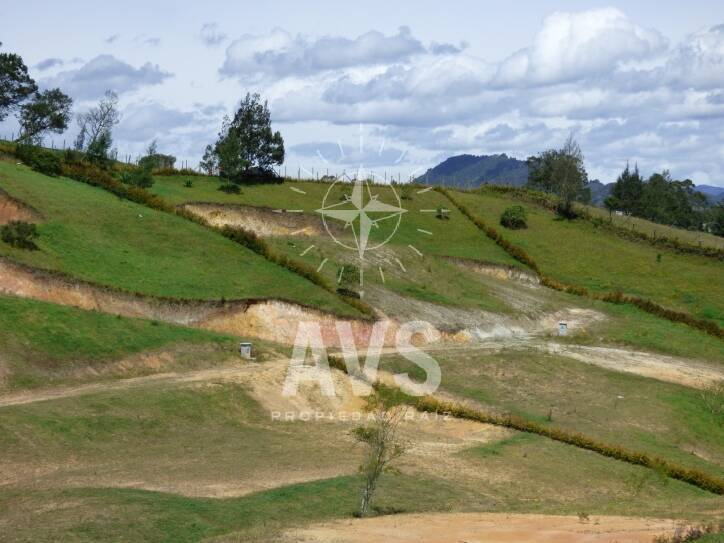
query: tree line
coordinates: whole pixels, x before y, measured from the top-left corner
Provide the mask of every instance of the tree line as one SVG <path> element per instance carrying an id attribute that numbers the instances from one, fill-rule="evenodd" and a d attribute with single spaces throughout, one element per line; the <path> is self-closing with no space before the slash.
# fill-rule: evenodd
<path id="1" fill-rule="evenodd" d="M 617 212 L 642 218 L 658 223 L 693 230 L 705 231 L 724 237 L 724 202 L 712 206 L 704 194 L 695 190 L 695 185 L 690 179 L 674 180 L 667 170 L 650 175 L 648 179 L 644 179 L 636 165 L 632 170 L 628 163 L 618 178 L 604 204 L 611 214 Z M 529 188 L 555 194 L 559 197 L 557 213 L 566 218 L 576 218 L 574 203 L 588 204 L 592 198 L 584 165 L 584 157 L 580 147 L 571 134 L 561 148 L 547 150 L 528 158 L 529 175 L 527 184 Z"/>

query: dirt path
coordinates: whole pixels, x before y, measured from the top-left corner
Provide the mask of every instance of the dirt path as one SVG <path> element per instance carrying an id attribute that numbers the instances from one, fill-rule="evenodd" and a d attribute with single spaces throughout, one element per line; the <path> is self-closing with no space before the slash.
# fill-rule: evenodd
<path id="1" fill-rule="evenodd" d="M 462 344 L 442 344 L 425 348 L 429 352 L 498 352 L 504 349 L 518 349 L 522 352 L 531 348 L 569 358 L 615 371 L 620 371 L 695 388 L 703 388 L 714 382 L 724 379 L 724 369 L 702 362 L 662 355 L 616 348 L 572 345 L 541 341 L 509 338 L 482 343 Z M 235 381 L 244 380 L 251 375 L 271 372 L 277 374 L 286 369 L 289 359 L 283 358 L 261 363 L 243 363 L 229 367 L 215 368 L 182 372 L 168 372 L 138 377 L 78 385 L 28 390 L 0 395 L 0 407 L 11 406 L 145 386 L 163 384 L 168 385 L 219 380 Z M 382 354 L 397 353 L 397 349 L 385 347 L 381 350 Z M 364 350 L 359 350 L 360 360 L 365 356 Z M 3 370 L 0 363 L 0 379 Z"/>
<path id="2" fill-rule="evenodd" d="M 676 527 L 674 521 L 670 520 L 607 516 L 592 516 L 586 521 L 574 516 L 562 516 L 492 513 L 453 513 L 449 514 L 425 514 L 397 515 L 366 519 L 345 520 L 287 532 L 282 540 L 285 543 L 400 543 L 413 541 L 417 543 L 573 543 L 651 543 L 656 535 L 673 533 Z"/>
<path id="3" fill-rule="evenodd" d="M 658 354 L 616 348 L 589 346 L 567 345 L 551 342 L 540 344 L 534 344 L 536 348 L 552 354 L 556 354 L 590 364 L 617 371 L 636 374 L 641 376 L 678 384 L 694 388 L 704 388 L 716 381 L 724 380 L 724 368 L 714 366 L 705 362 L 691 360 Z"/>

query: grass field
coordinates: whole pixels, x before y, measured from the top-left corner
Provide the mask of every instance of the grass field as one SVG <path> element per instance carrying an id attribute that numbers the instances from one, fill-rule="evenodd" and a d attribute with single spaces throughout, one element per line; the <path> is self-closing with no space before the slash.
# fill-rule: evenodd
<path id="1" fill-rule="evenodd" d="M 699 318 L 709 319 L 720 325 L 724 325 L 724 284 L 721 280 L 724 263 L 711 258 L 679 254 L 643 243 L 627 241 L 584 220 L 568 221 L 559 219 L 552 213 L 533 205 L 524 204 L 528 217 L 528 229 L 508 230 L 498 225 L 500 216 L 507 207 L 519 203 L 508 197 L 487 192 L 467 193 L 455 192 L 454 197 L 470 208 L 481 219 L 501 230 L 505 237 L 528 252 L 544 273 L 562 282 L 585 287 L 594 292 L 609 292 L 619 290 L 627 294 L 647 298 L 667 307 L 688 312 Z"/>
<path id="2" fill-rule="evenodd" d="M 442 374 L 441 389 L 461 398 L 468 398 L 491 410 L 513 413 L 542 423 L 577 431 L 603 441 L 650 453 L 692 468 L 698 468 L 724 478 L 724 418 L 710 411 L 697 390 L 629 374 L 612 371 L 558 356 L 541 354 L 530 351 L 506 350 L 493 354 L 482 351 L 443 353 L 436 355 Z M 424 380 L 425 373 L 396 356 L 391 356 L 381 363 L 382 368 L 411 371 L 411 375 Z"/>
<path id="3" fill-rule="evenodd" d="M 366 283 L 387 288 L 397 293 L 430 302 L 471 307 L 500 312 L 509 312 L 510 308 L 477 283 L 472 275 L 456 268 L 438 258 L 442 256 L 460 257 L 498 264 L 517 266 L 517 262 L 495 244 L 480 236 L 475 227 L 457 210 L 450 210 L 448 220 L 437 219 L 431 211 L 439 207 L 450 208 L 444 197 L 432 190 L 419 194 L 414 190 L 406 190 L 400 205 L 407 210 L 393 238 L 380 251 L 373 251 L 366 269 Z M 193 187 L 184 187 L 184 176 L 157 176 L 151 192 L 176 205 L 189 202 L 208 202 L 237 205 L 241 204 L 277 209 L 302 209 L 311 217 L 318 218 L 314 211 L 320 207 L 331 185 L 324 183 L 302 182 L 287 182 L 276 185 L 260 185 L 242 186 L 240 194 L 228 194 L 218 190 L 219 179 L 193 176 Z M 316 269 L 326 257 L 327 261 L 320 271 L 334 284 L 341 266 L 352 264 L 359 265 L 355 253 L 338 245 L 324 235 L 305 238 L 278 237 L 268 240 L 281 252 Z M 350 184 L 337 184 L 330 192 L 327 202 L 339 202 L 343 194 L 350 193 Z M 372 239 L 378 241 L 389 232 L 372 230 Z M 339 237 L 351 242 L 349 231 Z M 384 192 L 384 199 L 392 195 Z"/>
<path id="4" fill-rule="evenodd" d="M 560 339 L 589 344 L 607 344 L 628 346 L 641 350 L 669 354 L 685 358 L 699 359 L 717 363 L 724 364 L 724 350 L 721 340 L 703 332 L 680 323 L 675 323 L 652 315 L 630 305 L 617 305 L 600 302 L 591 302 L 590 307 L 608 315 L 605 320 L 595 324 L 581 336 Z M 581 303 L 578 297 L 578 301 L 571 299 L 570 304 Z"/>
<path id="5" fill-rule="evenodd" d="M 442 195 L 433 191 L 417 194 L 421 188 L 412 187 L 403 190 L 408 198 L 400 202 L 411 211 L 404 215 L 399 231 L 377 260 L 385 276 L 384 284 L 376 265 L 370 266 L 365 276 L 366 283 L 423 301 L 452 306 L 482 309 L 499 313 L 516 313 L 507 300 L 496 295 L 495 281 L 460 269 L 442 260 L 440 256 L 454 256 L 498 264 L 522 266 L 478 230 L 456 209 L 451 209 L 449 221 L 442 221 L 420 210 L 453 207 Z M 588 337 L 576 339 L 597 343 L 623 344 L 638 348 L 716 361 L 724 360 L 721 342 L 689 327 L 654 317 L 636 308 L 587 301 L 560 293 L 550 292 L 538 296 L 547 298 L 546 307 L 552 310 L 566 306 L 584 305 L 605 313 L 609 318 L 586 332 Z M 279 185 L 255 185 L 242 187 L 240 194 L 228 194 L 218 190 L 219 179 L 193 176 L 193 187 L 184 187 L 184 176 L 157 177 L 152 192 L 175 204 L 193 201 L 251 205 L 272 208 L 313 210 L 319 207 L 330 185 L 323 183 L 288 181 Z M 564 267 L 574 281 L 584 274 L 582 281 L 589 286 L 600 280 L 616 281 L 616 276 L 609 277 L 607 264 L 596 248 L 599 239 L 604 239 L 603 249 L 614 252 L 620 246 L 634 255 L 634 264 L 659 254 L 649 246 L 628 242 L 609 233 L 605 234 L 577 221 L 568 227 L 554 221 L 549 228 L 550 213 L 528 205 L 536 220 L 546 224 L 539 251 L 558 254 L 560 229 L 581 228 L 582 232 L 571 241 L 560 240 L 564 250 L 582 252 L 570 262 L 563 262 L 554 257 L 549 258 L 550 265 Z M 356 262 L 352 252 L 342 248 L 323 235 L 310 238 L 275 237 L 268 239 L 277 249 L 290 257 L 315 268 L 328 259 L 320 272 L 334 282 L 341 266 Z M 698 267 L 699 259 L 672 255 L 677 262 L 681 259 L 690 274 L 708 273 L 710 277 L 695 282 L 690 293 L 688 282 L 679 277 L 675 278 L 682 291 L 682 300 L 698 299 L 695 288 L 722 270 L 722 265 L 706 258 L 703 272 Z M 623 285 L 632 284 L 642 288 L 662 290 L 663 281 L 645 282 L 639 280 L 645 272 L 623 263 L 619 274 Z M 595 277 L 589 277 L 586 260 L 589 253 L 596 255 L 596 264 L 606 268 L 597 270 Z M 330 196 L 331 201 L 339 199 L 349 186 L 340 184 Z M 722 302 L 704 304 L 705 315 L 716 314 L 711 307 L 724 306 Z M 498 208 L 513 202 L 498 196 L 494 203 Z M 407 244 L 422 248 L 423 257 L 412 254 Z M 405 267 L 404 273 L 393 260 L 397 254 Z M 497 225 L 497 207 L 490 214 L 491 223 Z M 719 285 L 712 285 L 712 302 Z M 419 230 L 433 232 L 432 236 L 421 234 Z M 533 235 L 532 229 L 517 235 Z M 499 227 L 506 235 L 514 233 Z M 602 289 L 613 288 L 606 284 Z"/>
<path id="6" fill-rule="evenodd" d="M 65 389 L 91 381 L 105 389 L 87 388 L 64 397 L 0 408 L 0 539 L 11 541 L 152 541 L 277 542 L 286 529 L 351 516 L 358 507 L 362 450 L 350 434 L 356 423 L 348 420 L 302 421 L 271 420 L 270 405 L 325 407 L 328 402 L 314 390 L 292 400 L 282 398 L 276 372 L 282 365 L 262 358 L 248 365 L 230 357 L 238 339 L 213 333 L 4 296 L 0 298 L 0 371 L 6 370 L 5 390 L 32 395 L 34 387 L 60 385 Z M 404 432 L 410 448 L 399 464 L 401 475 L 384 474 L 375 504 L 386 512 L 483 511 L 586 515 L 608 514 L 706 521 L 721 515 L 723 498 L 649 470 L 538 436 L 485 426 L 452 430 L 410 423 Z M 336 297 L 202 226 L 121 200 L 103 191 L 64 178 L 51 179 L 0 161 L 0 187 L 43 213 L 38 252 L 23 252 L 0 243 L 0 255 L 116 288 L 155 295 L 202 299 L 280 297 L 347 314 L 355 313 Z M 707 408 L 698 390 L 597 367 L 521 346 L 485 351 L 470 348 L 434 352 L 442 370 L 442 392 L 491 410 L 512 413 L 724 477 L 724 421 Z M 606 318 L 556 341 L 596 345 L 612 344 L 723 363 L 721 340 L 636 310 L 474 273 L 444 259 L 451 256 L 522 268 L 455 209 L 445 221 L 423 211 L 451 206 L 439 192 L 407 190 L 401 205 L 408 210 L 394 239 L 371 260 L 365 283 L 369 289 L 396 293 L 391 311 L 413 299 L 463 311 L 480 309 L 507 319 L 574 307 L 598 311 Z M 529 205 L 530 229 L 504 234 L 529 252 L 547 275 L 597 291 L 619 289 L 722 322 L 721 263 L 628 242 L 581 221 L 559 222 L 549 213 Z M 211 202 L 303 210 L 311 214 L 320 206 L 329 185 L 305 182 L 243 187 L 237 196 L 219 192 L 217 179 L 193 177 L 190 189 L 180 177 L 157 177 L 152 191 L 172 203 Z M 267 237 L 275 250 L 317 269 L 334 282 L 341 266 L 355 263 L 354 253 L 341 248 L 324 233 L 310 237 Z M 103 373 L 115 360 L 168 350 L 181 353 L 169 366 Z M 513 202 L 505 197 L 456 193 L 473 211 L 495 226 L 501 210 Z M 417 379 L 422 373 L 400 357 L 384 356 L 380 369 L 406 369 Z M 166 371 L 177 372 L 128 384 L 117 378 Z M 219 367 L 208 379 L 187 371 Z M 350 186 L 335 188 L 330 198 L 339 201 Z M 279 347 L 254 342 L 262 353 Z M 417 317 L 414 303 L 406 311 Z"/>
<path id="7" fill-rule="evenodd" d="M 0 295 L 0 369 L 6 372 L 0 386 L 5 391 L 88 381 L 111 377 L 126 377 L 173 369 L 188 369 L 196 367 L 206 367 L 222 362 L 236 353 L 238 339 L 208 331 L 141 319 L 130 318 L 27 299 Z M 158 366 L 139 363 L 137 368 L 128 363 L 122 368 L 113 368 L 113 363 L 134 355 L 162 353 L 169 353 Z M 266 352 L 277 352 L 278 346 L 255 341 L 257 356 L 266 356 Z"/>
<path id="8" fill-rule="evenodd" d="M 357 506 L 359 482 L 354 474 L 360 453 L 343 435 L 352 427 L 336 423 L 272 422 L 240 386 L 216 384 L 187 388 L 156 388 L 94 395 L 2 409 L 0 424 L 0 450 L 3 455 L 3 481 L 12 472 L 14 483 L 4 485 L 0 505 L 0 517 L 9 541 L 92 541 L 101 538 L 123 541 L 197 541 L 216 536 L 221 541 L 277 541 L 281 530 L 323 520 L 351 516 Z M 402 463 L 402 476 L 384 476 L 376 506 L 401 511 L 507 511 L 553 513 L 621 514 L 698 519 L 712 518 L 722 499 L 682 483 L 663 479 L 651 471 L 540 438 L 513 434 L 501 442 L 471 446 L 455 454 L 453 461 L 468 468 L 463 471 Z M 216 498 L 198 497 L 228 487 L 243 490 L 265 482 L 277 487 L 237 497 Z M 285 475 L 318 474 L 307 482 L 290 485 L 280 483 Z M 324 476 L 324 471 L 337 471 L 337 476 Z"/>
<path id="9" fill-rule="evenodd" d="M 202 227 L 180 218 L 120 199 L 102 190 L 67 179 L 45 177 L 24 167 L 0 160 L 0 186 L 12 196 L 34 207 L 44 215 L 45 220 L 39 227 L 38 251 L 15 249 L 4 243 L 0 243 L 0 254 L 29 265 L 63 272 L 84 280 L 143 294 L 191 299 L 212 299 L 281 298 L 299 302 L 347 315 L 355 315 L 356 311 L 331 294 L 283 268 L 273 264 L 253 252 Z"/>
<path id="10" fill-rule="evenodd" d="M 450 210 L 449 219 L 445 221 L 435 218 L 435 213 L 426 213 L 421 210 L 434 210 L 440 207 L 451 208 L 444 197 L 433 191 L 418 194 L 415 190 L 405 190 L 410 199 L 401 199 L 401 206 L 407 210 L 392 242 L 400 248 L 405 248 L 399 258 L 409 259 L 413 254 L 406 245 L 411 244 L 419 247 L 423 254 L 456 256 L 504 264 L 517 265 L 516 261 L 492 242 L 481 241 L 477 231 L 457 210 Z M 325 183 L 287 181 L 281 184 L 242 186 L 240 194 L 228 194 L 218 190 L 220 182 L 217 178 L 193 177 L 193 188 L 184 187 L 185 178 L 181 176 L 164 177 L 156 175 L 154 186 L 149 190 L 173 204 L 199 201 L 232 204 L 243 204 L 278 209 L 300 209 L 312 214 L 321 207 L 330 185 Z M 327 203 L 340 201 L 343 194 L 350 193 L 350 183 L 337 183 L 327 198 Z M 432 235 L 422 234 L 418 229 L 429 231 Z M 380 234 L 373 230 L 373 239 Z M 383 198 L 387 198 L 389 193 L 383 192 Z M 303 194 L 292 189 L 303 190 Z"/>
<path id="11" fill-rule="evenodd" d="M 664 237 L 693 245 L 700 245 L 704 247 L 711 247 L 719 249 L 724 249 L 724 237 L 718 236 L 704 232 L 686 230 L 656 223 L 647 220 L 632 216 L 609 214 L 608 210 L 593 206 L 581 206 L 593 216 L 606 220 L 611 220 L 614 226 L 637 232 L 643 233 L 651 237 Z"/>

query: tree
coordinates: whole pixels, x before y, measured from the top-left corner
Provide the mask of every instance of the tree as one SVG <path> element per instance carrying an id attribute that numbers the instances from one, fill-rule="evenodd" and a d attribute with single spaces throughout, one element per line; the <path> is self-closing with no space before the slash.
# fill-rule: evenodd
<path id="1" fill-rule="evenodd" d="M 706 211 L 706 223 L 704 226 L 705 230 L 715 235 L 724 236 L 724 202 L 721 202 Z"/>
<path id="2" fill-rule="evenodd" d="M 573 216 L 572 206 L 573 202 L 590 200 L 590 191 L 585 191 L 588 180 L 584 165 L 584 158 L 580 147 L 571 134 L 561 149 L 548 150 L 535 157 L 531 157 L 527 160 L 529 168 L 528 186 L 557 194 L 561 199 L 558 209 L 560 214 L 566 216 Z"/>
<path id="3" fill-rule="evenodd" d="M 209 144 L 206 146 L 204 154 L 201 161 L 199 165 L 202 170 L 208 175 L 218 175 L 219 171 L 218 158 L 216 154 L 213 146 Z"/>
<path id="4" fill-rule="evenodd" d="M 366 456 L 359 469 L 363 477 L 363 485 L 359 512 L 359 516 L 365 516 L 369 513 L 369 509 L 375 493 L 380 476 L 385 472 L 392 472 L 396 471 L 391 464 L 405 452 L 405 445 L 399 440 L 398 432 L 400 424 L 404 418 L 406 411 L 401 407 L 387 409 L 378 398 L 372 397 L 370 401 L 371 424 L 354 429 L 355 438 L 368 447 Z"/>
<path id="5" fill-rule="evenodd" d="M 701 229 L 704 219 L 703 209 L 706 205 L 706 197 L 695 190 L 693 182 L 688 179 L 682 181 L 672 180 L 669 171 L 665 170 L 661 173 L 653 173 L 644 185 L 638 215 L 652 221 L 684 228 L 690 228 Z"/>
<path id="6" fill-rule="evenodd" d="M 97 106 L 77 116 L 77 121 L 79 132 L 75 142 L 75 148 L 80 151 L 85 150 L 92 153 L 93 157 L 103 163 L 107 162 L 109 158 L 109 152 L 112 145 L 112 129 L 120 121 L 120 114 L 118 110 L 118 97 L 113 91 L 107 90 Z"/>
<path id="7" fill-rule="evenodd" d="M 19 55 L 10 53 L 0 53 L 0 121 L 4 120 L 8 114 L 18 107 L 38 91 L 36 83 L 28 73 L 28 69 Z"/>
<path id="8" fill-rule="evenodd" d="M 246 94 L 233 118 L 225 117 L 218 139 L 214 146 L 207 146 L 201 165 L 208 173 L 217 173 L 221 176 L 235 182 L 239 182 L 252 174 L 270 175 L 273 165 L 283 163 L 285 153 L 282 135 L 278 132 L 272 132 L 270 112 L 266 101 L 262 103 L 259 94 Z"/>
<path id="9" fill-rule="evenodd" d="M 94 164 L 102 168 L 108 168 L 114 157 L 111 150 L 112 142 L 111 133 L 108 131 L 104 131 L 99 134 L 88 146 L 86 150 L 86 159 L 92 164 Z"/>
<path id="10" fill-rule="evenodd" d="M 617 180 L 612 189 L 611 194 L 617 209 L 627 214 L 638 215 L 641 211 L 641 199 L 644 188 L 644 181 L 636 165 L 632 172 L 628 163 L 622 173 L 618 176 Z"/>
<path id="11" fill-rule="evenodd" d="M 17 141 L 39 143 L 46 132 L 61 133 L 66 130 L 71 116 L 72 99 L 56 88 L 36 93 L 30 102 L 21 105 L 19 118 L 21 129 L 20 135 Z"/>
<path id="12" fill-rule="evenodd" d="M 604 207 L 608 210 L 610 219 L 614 211 L 619 210 L 620 206 L 618 199 L 612 195 L 605 198 L 604 203 Z"/>
<path id="13" fill-rule="evenodd" d="M 72 99 L 56 88 L 39 92 L 35 82 L 28 72 L 27 67 L 20 56 L 16 54 L 2 53 L 0 57 L 0 121 L 4 120 L 11 111 L 19 110 L 18 118 L 21 130 L 17 139 L 18 143 L 38 143 L 46 131 L 61 133 L 67 128 L 72 104 Z"/>
<path id="14" fill-rule="evenodd" d="M 176 157 L 164 154 L 158 152 L 158 148 L 156 140 L 153 140 L 146 150 L 146 155 L 139 160 L 139 166 L 147 167 L 150 171 L 157 168 L 173 168 L 176 161 Z"/>

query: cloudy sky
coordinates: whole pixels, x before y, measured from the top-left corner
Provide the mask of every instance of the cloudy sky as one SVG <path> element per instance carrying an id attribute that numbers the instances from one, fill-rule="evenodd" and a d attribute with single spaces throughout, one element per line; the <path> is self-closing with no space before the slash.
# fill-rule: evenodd
<path id="1" fill-rule="evenodd" d="M 590 177 L 611 182 L 627 161 L 636 162 L 645 173 L 668 167 L 676 178 L 690 177 L 697 183 L 724 185 L 724 2 L 695 0 L 619 2 L 561 1 L 499 2 L 466 1 L 258 2 L 46 2 L 2 2 L 3 23 L 0 32 L 3 50 L 21 53 L 40 86 L 59 86 L 74 98 L 76 111 L 87 109 L 109 88 L 121 96 L 122 120 L 114 135 L 120 155 L 140 153 L 154 137 L 162 150 L 196 165 L 206 144 L 212 142 L 223 118 L 247 91 L 259 92 L 269 101 L 274 125 L 285 137 L 288 172 L 353 169 L 362 166 L 407 177 L 451 155 L 503 153 L 521 158 L 558 144 L 572 131 L 582 144 Z M 8 121 L 0 126 L 0 134 L 9 134 L 15 127 Z M 72 130 L 54 141 L 72 140 Z"/>

